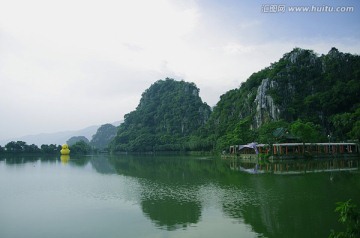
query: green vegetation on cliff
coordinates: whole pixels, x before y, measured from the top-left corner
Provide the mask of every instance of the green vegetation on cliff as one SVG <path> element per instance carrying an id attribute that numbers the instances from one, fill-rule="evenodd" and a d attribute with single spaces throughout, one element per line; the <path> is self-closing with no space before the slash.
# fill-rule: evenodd
<path id="1" fill-rule="evenodd" d="M 111 124 L 105 124 L 101 126 L 100 126 L 97 131 L 96 134 L 93 135 L 90 143 L 95 149 L 99 149 L 101 150 L 106 149 L 111 141 L 115 136 L 117 132 L 117 127 Z"/>
<path id="2" fill-rule="evenodd" d="M 130 151 L 137 152 L 160 151 L 175 151 L 186 150 L 186 144 L 190 137 L 199 127 L 204 126 L 210 115 L 211 111 L 209 106 L 200 99 L 199 94 L 199 90 L 194 83 L 190 83 L 182 81 L 177 81 L 168 78 L 156 82 L 152 85 L 143 93 L 139 104 L 135 110 L 125 115 L 124 121 L 119 127 L 117 134 L 111 144 L 111 151 Z"/>
<path id="3" fill-rule="evenodd" d="M 217 150 L 225 149 L 228 145 L 246 143 L 253 141 L 268 143 L 277 140 L 271 133 L 278 127 L 283 127 L 298 133 L 297 139 L 302 142 L 327 141 L 329 134 L 332 141 L 339 141 L 360 138 L 360 56 L 342 53 L 333 47 L 328 54 L 319 56 L 310 50 L 296 48 L 285 55 L 277 62 L 253 75 L 237 89 L 233 89 L 222 95 L 205 127 L 203 138 L 212 140 L 214 145 Z M 302 129 L 306 128 L 306 134 Z"/>
<path id="4" fill-rule="evenodd" d="M 221 151 L 233 144 L 243 144 L 255 141 L 261 143 L 273 143 L 277 141 L 285 141 L 289 138 L 275 136 L 273 132 L 280 127 L 291 133 L 292 139 L 301 142 L 312 142 L 331 141 L 360 140 L 360 56 L 342 53 L 333 47 L 326 55 L 319 55 L 311 50 L 296 48 L 290 52 L 285 54 L 282 58 L 268 67 L 252 75 L 238 88 L 229 91 L 220 97 L 219 101 L 212 111 L 201 99 L 198 94 L 199 90 L 194 84 L 171 79 L 159 80 L 143 93 L 138 108 L 126 115 L 124 123 L 120 126 L 116 135 L 110 146 L 112 151 L 136 151 L 140 152 L 153 151 L 210 150 Z"/>

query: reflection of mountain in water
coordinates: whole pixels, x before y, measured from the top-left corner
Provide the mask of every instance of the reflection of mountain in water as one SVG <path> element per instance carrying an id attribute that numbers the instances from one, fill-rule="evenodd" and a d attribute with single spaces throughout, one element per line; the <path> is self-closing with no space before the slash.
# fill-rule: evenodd
<path id="1" fill-rule="evenodd" d="M 312 237 L 317 230 L 317 237 L 327 237 L 331 228 L 340 230 L 334 210 L 335 202 L 348 200 L 345 194 L 355 194 L 351 190 L 355 189 L 360 198 L 360 180 L 356 180 L 358 174 L 350 173 L 318 173 L 282 176 L 270 174 L 246 174 L 236 171 L 231 171 L 223 161 L 215 160 L 202 160 L 189 157 L 151 157 L 127 156 L 125 157 L 111 157 L 108 162 L 115 170 L 119 174 L 130 176 L 138 178 L 140 189 L 140 202 L 144 215 L 149 218 L 160 228 L 171 230 L 188 227 L 199 222 L 202 210 L 208 199 L 214 199 L 221 204 L 224 215 L 251 225 L 254 231 L 267 237 Z M 296 164 L 296 167 L 317 168 L 323 166 L 324 160 L 318 166 L 312 162 L 305 162 L 305 164 Z M 343 185 L 349 182 L 357 186 L 354 188 Z M 105 162 L 106 158 L 97 162 Z M 343 193 L 337 193 L 333 191 L 343 191 Z M 323 197 L 327 199 L 318 199 Z"/>
<path id="2" fill-rule="evenodd" d="M 174 230 L 180 228 L 184 228 L 192 224 L 196 224 L 198 222 L 201 215 L 201 205 L 199 202 L 183 201 L 173 198 L 164 197 L 163 199 L 158 199 L 150 200 L 146 199 L 141 202 L 143 213 L 148 217 L 160 228 L 165 228 L 168 230 Z"/>
<path id="3" fill-rule="evenodd" d="M 202 159 L 185 156 L 186 157 L 172 156 L 168 157 L 164 156 L 157 157 L 151 156 L 125 156 L 121 157 L 100 158 L 92 159 L 91 162 L 94 168 L 101 173 L 110 173 L 114 171 L 118 174 L 137 177 L 140 187 L 140 202 L 144 215 L 149 218 L 160 228 L 171 230 L 188 227 L 199 222 L 202 208 L 201 203 L 198 197 L 198 187 L 213 180 L 216 177 L 220 177 L 220 172 L 227 169 L 224 164 L 216 160 Z"/>
<path id="4" fill-rule="evenodd" d="M 119 156 L 97 155 L 90 157 L 71 157 L 67 166 L 78 166 L 87 167 L 91 165 L 97 172 L 105 174 L 119 174 L 127 178 L 121 181 L 126 181 L 127 185 L 123 187 L 124 196 L 140 205 L 144 216 L 148 218 L 159 228 L 167 230 L 175 230 L 189 227 L 200 222 L 204 210 L 209 206 L 222 208 L 222 216 L 250 225 L 252 230 L 265 237 L 327 237 L 330 229 L 341 230 L 337 221 L 337 216 L 334 212 L 335 203 L 339 201 L 345 201 L 351 198 L 355 201 L 360 197 L 360 173 L 351 171 L 346 172 L 309 173 L 286 175 L 275 175 L 271 173 L 259 174 L 248 174 L 228 169 L 230 165 L 221 160 L 200 158 L 187 156 L 183 157 L 177 156 L 163 157 L 153 156 Z M 0 162 L 12 167 L 27 163 L 58 163 L 60 158 L 18 157 L 0 159 Z M 318 168 L 318 166 L 308 162 L 307 167 Z M 293 164 L 297 167 L 303 168 L 303 165 Z M 113 191 L 115 194 L 120 191 Z"/>
<path id="5" fill-rule="evenodd" d="M 128 175 L 140 178 L 144 178 L 159 182 L 170 183 L 184 183 L 188 182 L 192 184 L 198 182 L 204 182 L 205 177 L 211 178 L 214 176 L 219 176 L 224 170 L 228 170 L 225 165 L 217 160 L 186 156 L 126 156 L 122 157 L 111 157 L 110 162 L 115 168 L 118 174 Z"/>
<path id="6" fill-rule="evenodd" d="M 95 170 L 100 173 L 103 174 L 115 174 L 116 172 L 116 171 L 113 165 L 109 163 L 108 158 L 108 156 L 102 155 L 92 156 L 90 162 Z"/>
<path id="7" fill-rule="evenodd" d="M 158 227 L 170 230 L 181 228 L 197 223 L 201 214 L 201 203 L 194 196 L 196 193 L 194 186 L 189 184 L 196 175 L 199 179 L 200 174 L 190 170 L 189 167 L 200 168 L 193 160 L 186 159 L 156 158 L 151 156 L 147 157 L 132 156 L 116 157 L 99 156 L 91 159 L 91 164 L 98 172 L 107 174 L 115 173 L 140 178 L 138 180 L 140 187 L 140 202 L 144 214 L 154 222 Z"/>
<path id="8" fill-rule="evenodd" d="M 356 194 L 353 199 L 360 197 L 360 187 L 359 174 L 348 172 L 346 173 L 321 173 L 302 175 L 280 176 L 276 176 L 268 174 L 262 175 L 245 175 L 248 179 L 247 184 L 251 185 L 255 192 L 256 197 L 252 203 L 245 204 L 237 206 L 236 201 L 223 201 L 223 208 L 224 212 L 235 219 L 244 220 L 244 222 L 250 224 L 254 231 L 267 237 L 313 237 L 316 230 L 316 237 L 328 237 L 330 229 L 341 230 L 342 228 L 337 221 L 337 216 L 334 211 L 336 202 L 349 199 L 348 194 Z M 345 183 L 355 184 L 355 187 L 345 186 Z M 342 193 L 336 193 L 336 191 L 342 191 Z"/>

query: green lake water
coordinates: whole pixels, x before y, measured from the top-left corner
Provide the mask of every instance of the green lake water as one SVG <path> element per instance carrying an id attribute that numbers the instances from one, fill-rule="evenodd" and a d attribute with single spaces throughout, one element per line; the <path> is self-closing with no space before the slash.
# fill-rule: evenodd
<path id="1" fill-rule="evenodd" d="M 272 173 L 252 174 L 232 169 L 228 163 L 218 158 L 186 156 L 133 156 L 121 155 L 117 156 L 98 155 L 83 157 L 71 156 L 70 160 L 62 161 L 55 157 L 8 157 L 0 159 L 0 238 L 81 237 L 210 237 L 327 237 L 331 229 L 340 230 L 344 228 L 337 222 L 338 216 L 334 211 L 336 202 L 351 199 L 360 205 L 360 170 L 289 174 L 276 174 Z"/>

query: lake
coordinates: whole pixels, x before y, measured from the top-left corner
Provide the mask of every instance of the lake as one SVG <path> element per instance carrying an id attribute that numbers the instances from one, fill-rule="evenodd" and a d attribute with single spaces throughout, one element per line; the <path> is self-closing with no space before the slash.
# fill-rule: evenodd
<path id="1" fill-rule="evenodd" d="M 360 170 L 323 172 L 319 171 L 302 173 L 274 173 L 252 174 L 232 168 L 229 163 L 218 158 L 195 156 L 165 156 L 96 155 L 81 157 L 73 156 L 69 159 L 57 157 L 4 157 L 0 159 L 0 237 L 5 238 L 75 237 L 79 238 L 104 237 L 222 237 L 328 237 L 331 229 L 342 230 L 342 226 L 337 223 L 338 216 L 334 211 L 336 202 L 352 199 L 360 206 Z"/>

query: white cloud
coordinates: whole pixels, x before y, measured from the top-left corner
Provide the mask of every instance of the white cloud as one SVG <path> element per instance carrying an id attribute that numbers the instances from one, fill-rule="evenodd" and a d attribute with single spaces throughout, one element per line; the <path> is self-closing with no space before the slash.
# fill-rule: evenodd
<path id="1" fill-rule="evenodd" d="M 121 119 L 122 116 L 135 108 L 143 91 L 155 81 L 163 77 L 163 62 L 185 51 L 189 52 L 183 40 L 196 27 L 198 15 L 194 3 L 176 5 L 164 0 L 148 1 L 84 1 L 80 0 L 64 1 L 27 1 L 15 0 L 2 2 L 0 12 L 0 63 L 0 78 L 3 92 L 0 96 L 0 112 L 4 116 L 0 125 L 0 134 L 4 137 L 22 133 L 33 133 L 46 131 L 78 128 L 82 125 L 105 123 Z"/>
<path id="2" fill-rule="evenodd" d="M 207 1 L 185 0 L 101 0 L 36 0 L 30 1 L 24 0 L 0 1 L 0 79 L 2 92 L 0 96 L 0 137 L 6 138 L 16 135 L 31 134 L 72 129 L 120 120 L 123 115 L 135 109 L 144 90 L 157 80 L 169 77 L 195 82 L 200 89 L 200 94 L 209 105 L 214 105 L 223 93 L 238 86 L 252 74 L 279 59 L 282 55 L 296 46 L 313 49 L 325 53 L 333 46 L 350 53 L 360 52 L 358 40 L 350 39 L 346 40 L 317 38 L 308 35 L 301 39 L 287 35 L 283 28 L 283 36 L 273 36 L 268 29 L 271 25 L 271 16 L 260 13 L 260 5 L 244 1 L 222 9 L 234 9 L 230 15 Z M 256 11 L 256 18 L 244 14 L 244 9 Z M 276 25 L 277 33 L 282 26 Z M 243 4 L 251 6 L 243 8 Z"/>
<path id="3" fill-rule="evenodd" d="M 254 48 L 250 46 L 246 46 L 238 43 L 228 43 L 224 48 L 225 52 L 229 54 L 235 54 L 248 53 L 253 51 L 254 49 Z"/>

